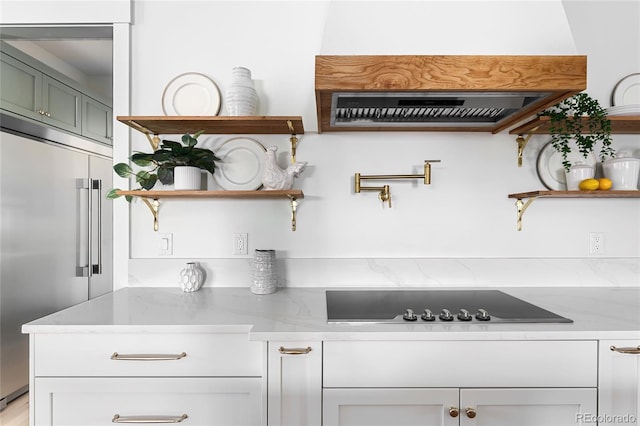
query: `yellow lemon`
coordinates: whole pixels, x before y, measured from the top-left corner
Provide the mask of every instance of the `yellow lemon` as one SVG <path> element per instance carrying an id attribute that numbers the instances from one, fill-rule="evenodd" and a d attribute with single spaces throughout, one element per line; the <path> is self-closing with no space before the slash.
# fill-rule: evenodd
<path id="1" fill-rule="evenodd" d="M 610 179 L 606 178 L 600 178 L 598 179 L 599 185 L 598 189 L 601 190 L 607 190 L 611 189 L 612 185 L 612 181 Z"/>
<path id="2" fill-rule="evenodd" d="M 597 190 L 599 186 L 599 184 L 598 180 L 591 178 L 590 179 L 586 179 L 581 181 L 579 184 L 579 189 L 582 190 Z"/>

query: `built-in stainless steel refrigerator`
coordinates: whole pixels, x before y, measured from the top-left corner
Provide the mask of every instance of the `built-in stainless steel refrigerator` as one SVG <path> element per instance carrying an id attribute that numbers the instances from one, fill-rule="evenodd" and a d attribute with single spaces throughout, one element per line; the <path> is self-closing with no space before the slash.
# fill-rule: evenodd
<path id="1" fill-rule="evenodd" d="M 35 319 L 108 292 L 112 291 L 112 216 L 111 201 L 105 198 L 106 192 L 111 188 L 112 172 L 111 147 L 1 114 L 0 120 L 0 274 L 0 409 L 13 399 L 28 390 L 28 336 L 21 333 L 21 325 Z"/>

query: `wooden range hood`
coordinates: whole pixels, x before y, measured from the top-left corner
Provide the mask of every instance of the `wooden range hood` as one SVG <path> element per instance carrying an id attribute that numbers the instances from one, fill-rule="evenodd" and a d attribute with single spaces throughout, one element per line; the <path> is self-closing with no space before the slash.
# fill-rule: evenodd
<path id="1" fill-rule="evenodd" d="M 498 133 L 573 95 L 586 89 L 587 56 L 531 56 L 461 55 L 457 56 L 377 55 L 357 56 L 345 55 L 341 56 L 316 56 L 315 85 L 319 133 L 333 131 L 462 131 Z"/>

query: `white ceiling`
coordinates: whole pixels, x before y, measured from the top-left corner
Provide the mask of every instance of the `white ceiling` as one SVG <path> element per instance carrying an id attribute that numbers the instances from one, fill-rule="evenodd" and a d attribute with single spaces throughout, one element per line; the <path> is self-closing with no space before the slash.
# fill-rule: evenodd
<path id="1" fill-rule="evenodd" d="M 112 33 L 110 27 L 73 27 L 69 28 L 49 27 L 0 27 L 0 37 L 4 40 L 8 41 L 17 48 L 35 45 L 43 50 L 89 77 L 112 75 Z"/>

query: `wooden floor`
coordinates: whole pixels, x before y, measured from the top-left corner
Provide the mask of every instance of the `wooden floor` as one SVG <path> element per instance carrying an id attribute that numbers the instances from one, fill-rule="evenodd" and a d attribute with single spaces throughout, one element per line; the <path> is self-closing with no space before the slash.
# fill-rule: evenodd
<path id="1" fill-rule="evenodd" d="M 6 408 L 0 412 L 0 425 L 5 426 L 28 426 L 29 422 L 28 405 L 28 392 L 8 404 Z"/>

